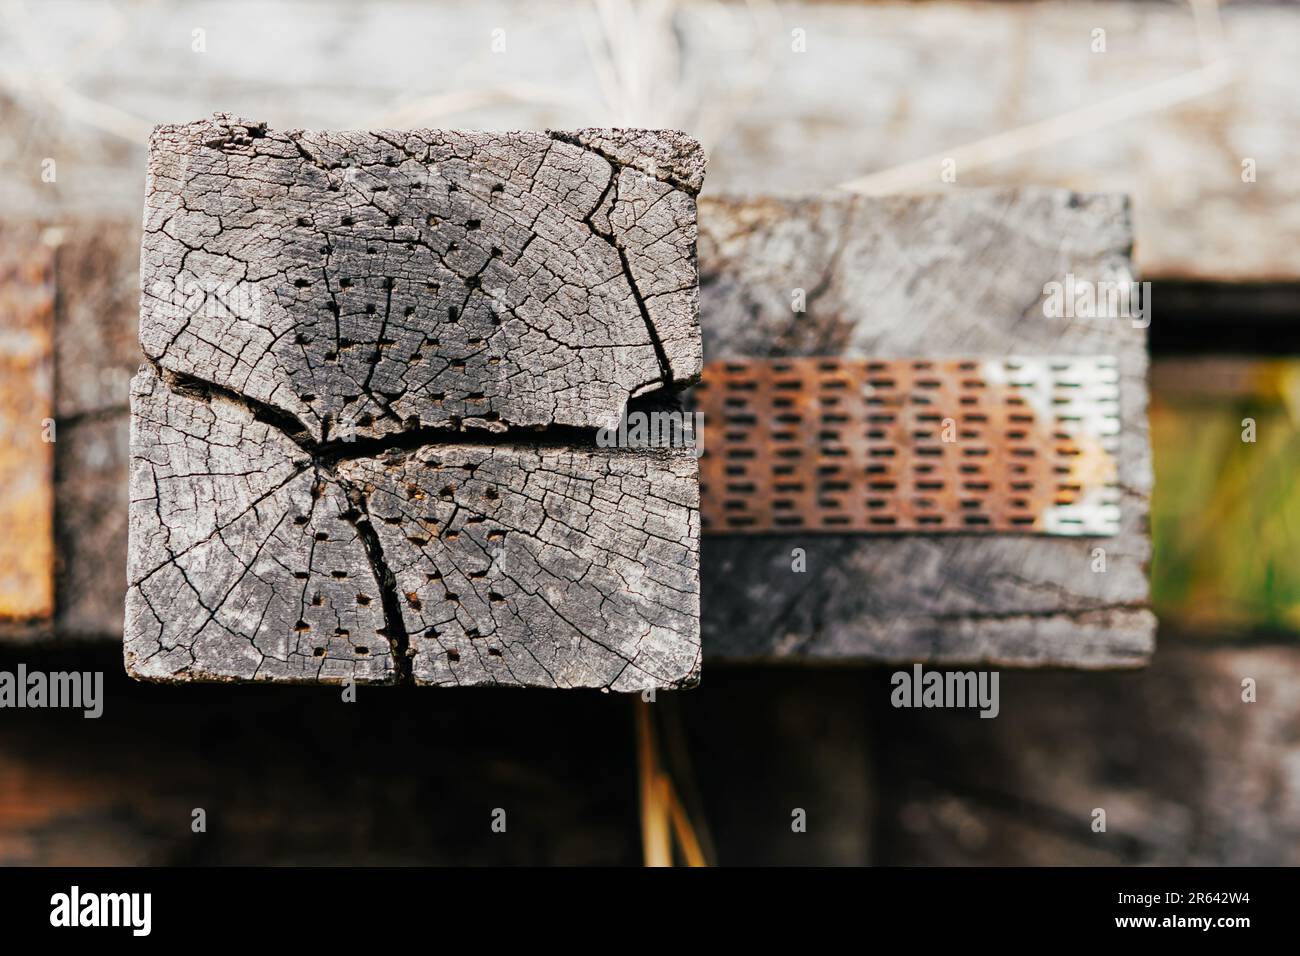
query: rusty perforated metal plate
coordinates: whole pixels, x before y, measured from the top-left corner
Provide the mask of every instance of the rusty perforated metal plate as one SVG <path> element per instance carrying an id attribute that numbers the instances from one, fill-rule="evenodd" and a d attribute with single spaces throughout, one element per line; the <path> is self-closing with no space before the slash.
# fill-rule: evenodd
<path id="1" fill-rule="evenodd" d="M 700 497 L 704 532 L 715 534 L 790 532 L 1016 532 L 1067 535 L 1113 535 L 1119 530 L 1119 491 L 1115 484 L 1119 423 L 1117 362 L 1112 356 L 1051 358 L 866 360 L 835 358 L 754 359 L 710 363 L 695 391 L 695 407 L 705 415 Z"/>

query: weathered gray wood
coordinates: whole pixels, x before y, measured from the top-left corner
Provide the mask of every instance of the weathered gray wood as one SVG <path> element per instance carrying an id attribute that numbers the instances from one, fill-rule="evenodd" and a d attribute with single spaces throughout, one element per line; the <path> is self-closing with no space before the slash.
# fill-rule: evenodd
<path id="1" fill-rule="evenodd" d="M 523 684 L 537 686 L 607 686 L 616 691 L 690 683 L 699 672 L 698 489 L 696 460 L 684 454 L 537 447 L 439 445 L 377 461 L 370 459 L 342 463 L 337 473 L 348 486 L 364 489 L 362 510 L 370 516 L 397 591 L 416 684 Z"/>
<path id="2" fill-rule="evenodd" d="M 148 679 L 397 682 L 413 672 L 417 684 L 513 684 L 554 687 L 596 686 L 621 691 L 694 683 L 698 674 L 698 491 L 694 458 L 678 453 L 610 449 L 441 444 L 331 464 L 328 454 L 316 458 L 234 398 L 173 392 L 147 367 L 137 376 L 133 397 L 130 590 L 127 597 L 126 660 L 132 674 Z"/>
<path id="3" fill-rule="evenodd" d="M 54 454 L 54 553 L 46 556 L 53 566 L 54 614 L 13 626 L 0 625 L 0 641 L 64 639 L 120 639 L 126 579 L 128 418 L 129 382 L 141 360 L 137 339 L 139 304 L 139 223 L 88 221 L 52 227 L 36 223 L 8 223 L 0 233 L 1 259 L 15 251 L 45 249 L 52 252 L 54 294 L 54 442 L 48 446 Z M 18 542 L 24 538 L 15 525 L 8 532 Z M 6 381 L 5 389 L 22 391 L 15 381 Z"/>
<path id="4" fill-rule="evenodd" d="M 1119 359 L 1121 531 L 1116 537 L 1077 540 L 1021 535 L 863 537 L 815 535 L 704 539 L 702 576 L 705 648 L 711 659 L 880 660 L 980 661 L 1027 665 L 1120 666 L 1141 663 L 1153 648 L 1154 619 L 1147 607 L 1147 506 L 1152 481 L 1145 409 L 1145 332 L 1128 318 L 1056 319 L 1043 315 L 1044 285 L 1069 273 L 1086 280 L 1131 280 L 1129 209 L 1121 197 L 1084 196 L 1048 188 L 895 199 L 711 200 L 701 204 L 701 315 L 709 361 L 734 357 L 825 354 L 870 357 L 1114 354 Z M 793 570 L 792 549 L 805 549 L 807 572 Z M 796 289 L 806 292 L 807 312 L 791 308 Z M 1105 549 L 1105 573 L 1094 572 L 1095 547 Z"/>
<path id="5" fill-rule="evenodd" d="M 151 142 L 142 269 L 141 343 L 147 356 L 164 369 L 202 378 L 294 415 L 319 439 L 350 428 L 358 435 L 379 436 L 416 426 L 456 429 L 559 425 L 594 427 L 616 423 L 628 398 L 698 377 L 701 361 L 696 315 L 694 195 L 704 168 L 699 145 L 679 134 L 641 162 L 650 172 L 605 157 L 629 156 L 656 133 L 610 131 L 590 136 L 599 147 L 581 146 L 587 134 L 422 132 L 282 133 L 219 113 L 213 120 L 156 129 Z"/>
<path id="6" fill-rule="evenodd" d="M 280 133 L 220 114 L 214 120 L 157 130 L 153 141 L 142 260 L 141 342 L 148 359 L 133 385 L 130 554 L 125 642 L 128 670 L 143 679 L 298 681 L 594 687 L 623 691 L 694 684 L 699 672 L 697 463 L 685 452 L 596 447 L 594 427 L 617 422 L 630 397 L 684 387 L 700 373 L 693 199 L 704 170 L 698 144 L 681 134 L 615 130 L 546 134 L 376 133 Z"/>
<path id="7" fill-rule="evenodd" d="M 150 369 L 144 369 L 133 384 L 129 589 L 126 607 L 126 663 L 138 678 L 193 680 L 262 679 L 393 681 L 396 667 L 385 631 L 382 585 L 366 558 L 347 496 L 336 483 L 322 480 L 310 456 L 273 425 L 256 421 L 245 406 L 222 396 L 210 400 L 172 393 Z"/>

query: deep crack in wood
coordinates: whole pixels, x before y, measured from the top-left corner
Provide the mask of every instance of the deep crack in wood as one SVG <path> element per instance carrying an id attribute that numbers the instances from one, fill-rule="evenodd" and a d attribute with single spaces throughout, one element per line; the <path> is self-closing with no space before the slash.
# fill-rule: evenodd
<path id="1" fill-rule="evenodd" d="M 594 429 L 617 422 L 631 398 L 683 388 L 698 378 L 701 362 L 695 255 L 695 200 L 704 172 L 699 144 L 673 131 L 591 130 L 564 133 L 286 132 L 219 113 L 213 120 L 156 129 L 151 144 L 142 261 L 141 343 L 148 361 L 133 383 L 130 553 L 125 644 L 130 673 L 152 680 L 242 680 L 596 687 L 625 691 L 692 685 L 699 673 L 698 484 L 696 459 L 677 451 L 596 447 Z"/>

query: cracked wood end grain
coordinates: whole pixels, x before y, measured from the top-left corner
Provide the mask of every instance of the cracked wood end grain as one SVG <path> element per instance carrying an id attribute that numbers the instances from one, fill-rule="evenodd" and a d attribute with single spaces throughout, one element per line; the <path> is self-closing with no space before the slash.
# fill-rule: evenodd
<path id="1" fill-rule="evenodd" d="M 698 673 L 698 484 L 695 460 L 688 455 L 547 447 L 439 445 L 387 457 L 343 462 L 337 472 L 342 483 L 361 492 L 354 500 L 373 526 L 395 588 L 416 684 L 517 684 L 535 686 L 606 686 L 618 691 L 680 685 Z"/>
<path id="2" fill-rule="evenodd" d="M 631 397 L 671 393 L 699 377 L 694 208 L 704 166 L 698 144 L 679 133 L 617 130 L 495 134 L 441 132 L 281 133 L 221 114 L 210 121 L 157 129 L 152 140 L 142 259 L 141 344 L 148 361 L 133 382 L 126 662 L 133 676 L 162 681 L 227 680 L 599 687 L 619 691 L 694 685 L 700 666 L 697 463 L 685 452 L 597 448 L 593 429 L 617 421 Z"/>
<path id="3" fill-rule="evenodd" d="M 558 425 L 597 427 L 615 422 L 629 397 L 697 380 L 702 364 L 697 312 L 695 200 L 705 165 L 699 144 L 679 133 L 626 130 L 496 133 L 438 131 L 280 132 L 220 113 L 211 120 L 157 128 L 151 137 L 141 267 L 141 343 L 147 357 L 163 369 L 211 381 L 299 418 L 317 440 L 346 429 L 374 437 L 415 425 L 459 430 Z"/>

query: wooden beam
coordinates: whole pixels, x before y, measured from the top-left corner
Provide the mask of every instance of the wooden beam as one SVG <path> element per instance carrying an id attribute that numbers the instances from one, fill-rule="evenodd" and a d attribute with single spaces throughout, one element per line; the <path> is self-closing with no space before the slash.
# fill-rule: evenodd
<path id="1" fill-rule="evenodd" d="M 698 378 L 701 359 L 696 304 L 694 196 L 704 171 L 699 147 L 681 134 L 622 131 L 499 134 L 278 132 L 219 113 L 213 120 L 157 130 L 153 138 L 142 262 L 141 341 L 148 361 L 133 385 L 131 515 L 125 658 L 133 675 L 153 680 L 241 680 L 596 687 L 625 691 L 692 685 L 699 676 L 697 464 L 687 452 L 598 446 L 595 429 L 618 421 L 630 399 L 648 392 L 670 393 Z"/>
<path id="2" fill-rule="evenodd" d="M 711 361 L 753 357 L 826 355 L 873 358 L 1114 355 L 1119 373 L 1119 531 L 1114 536 L 1068 539 L 1016 534 L 883 536 L 807 534 L 705 538 L 702 575 L 705 649 L 710 660 L 926 661 L 1101 667 L 1140 665 L 1153 650 L 1155 620 L 1148 609 L 1148 502 L 1152 481 L 1146 417 L 1146 353 L 1140 317 L 1055 318 L 1048 315 L 1048 285 L 1071 276 L 1087 282 L 1131 281 L 1129 206 L 1122 197 L 1085 196 L 1051 188 L 965 192 L 922 198 L 729 199 L 704 201 L 700 210 L 701 308 L 706 353 Z"/>
<path id="3" fill-rule="evenodd" d="M 54 320 L 53 248 L 34 230 L 0 230 L 0 488 L 4 488 L 0 516 L 0 626 L 47 622 L 54 612 L 54 445 L 57 435 L 54 419 Z"/>

